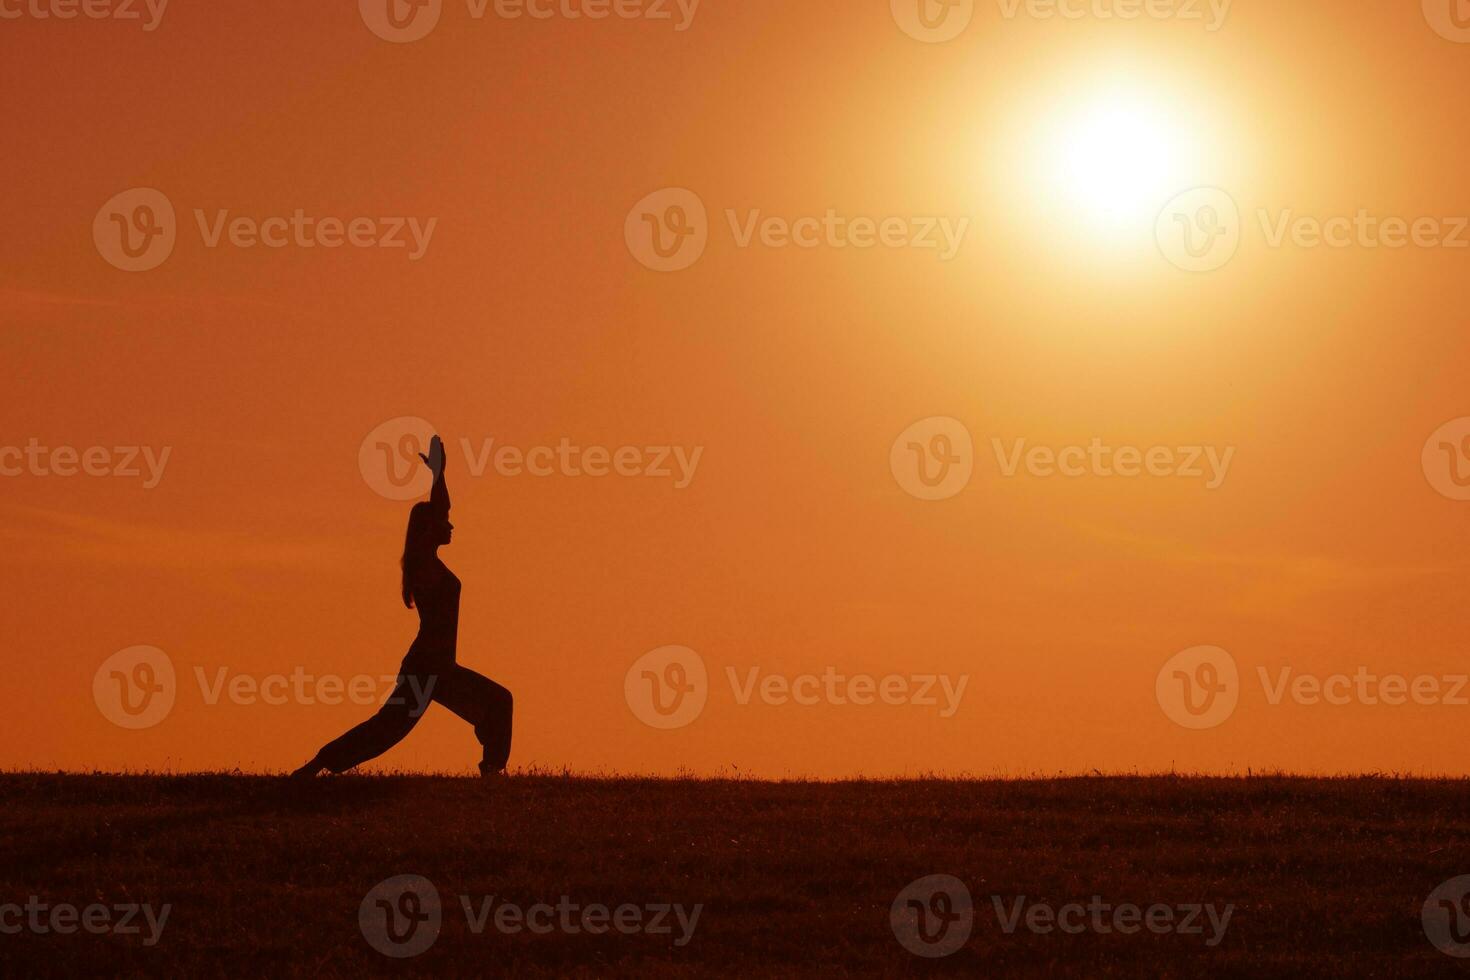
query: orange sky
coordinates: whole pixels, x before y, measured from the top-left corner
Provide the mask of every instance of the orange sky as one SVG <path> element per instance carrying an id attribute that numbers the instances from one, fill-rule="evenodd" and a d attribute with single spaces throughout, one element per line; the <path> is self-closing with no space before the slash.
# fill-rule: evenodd
<path id="1" fill-rule="evenodd" d="M 514 767 L 816 775 L 1271 769 L 1464 773 L 1470 705 L 1271 704 L 1257 674 L 1465 674 L 1467 504 L 1435 492 L 1420 454 L 1439 425 L 1470 414 L 1463 292 L 1470 249 L 1270 246 L 1257 212 L 1450 218 L 1468 214 L 1470 48 L 1436 34 L 1417 4 L 1235 3 L 1219 31 L 1189 19 L 1038 18 L 982 1 L 957 39 L 931 45 L 904 34 L 884 0 L 704 0 L 683 31 L 673 19 L 475 18 L 456 0 L 423 40 L 392 44 L 371 33 L 353 4 L 171 2 L 153 31 L 132 20 L 37 19 L 33 0 L 0 0 L 0 98 L 6 119 L 0 273 L 3 447 L 168 447 L 162 479 L 44 475 L 31 467 L 1 479 L 4 640 L 14 675 L 0 767 L 278 769 L 295 765 L 370 708 L 207 702 L 196 676 L 392 674 L 417 627 L 396 596 L 406 505 L 374 494 L 357 467 L 367 433 L 401 415 L 430 419 L 449 443 L 456 540 L 443 556 L 465 583 L 459 658 L 517 695 Z M 1099 234 L 1046 184 L 1028 142 L 1098 90 L 1103 77 L 1169 101 L 1200 149 L 1173 185 L 1151 187 L 1147 221 Z M 969 219 L 953 259 L 927 249 L 740 246 L 725 213 Z M 1235 448 L 1224 480 L 1004 475 L 991 441 L 1060 448 L 1097 439 L 1114 446 Z M 468 474 L 461 441 L 502 445 L 702 448 L 692 479 Z M 425 249 L 208 247 L 195 218 L 293 216 L 438 219 Z M 815 674 L 967 677 L 958 711 L 916 704 L 741 704 L 727 677 Z M 1161 256 L 1152 218 L 1174 194 L 1200 185 L 1227 188 L 1243 215 L 1239 254 L 1214 272 L 1184 273 Z M 1240 667 L 1239 707 L 1218 728 L 1186 730 L 1161 711 L 1154 680 L 1171 656 L 1200 644 L 1224 648 Z M 179 674 L 175 705 L 159 724 L 132 732 L 111 723 L 93 700 L 93 675 L 111 654 L 143 643 L 164 650 Z M 152 271 L 122 272 L 98 254 L 92 227 L 105 201 L 138 186 L 159 189 L 178 213 L 175 251 Z M 657 731 L 625 701 L 624 676 L 644 653 L 673 643 L 696 650 L 709 670 L 706 708 L 686 727 Z M 956 418 L 974 439 L 973 478 L 948 500 L 917 500 L 889 471 L 894 439 L 928 417 Z M 630 208 L 669 187 L 690 189 L 708 210 L 706 252 L 678 273 L 648 270 L 624 243 Z M 478 757 L 468 728 L 439 708 L 379 766 L 466 770 Z"/>

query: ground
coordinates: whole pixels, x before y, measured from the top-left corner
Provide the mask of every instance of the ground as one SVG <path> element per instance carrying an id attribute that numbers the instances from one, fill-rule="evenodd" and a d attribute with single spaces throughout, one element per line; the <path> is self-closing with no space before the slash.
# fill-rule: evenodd
<path id="1" fill-rule="evenodd" d="M 1464 970 L 1468 964 L 1436 949 L 1421 922 L 1421 908 L 1440 883 L 1470 871 L 1470 782 L 1390 779 L 1110 778 L 1007 781 L 797 782 L 611 779 L 526 775 L 493 780 L 419 776 L 339 777 L 302 785 L 259 775 L 133 776 L 14 773 L 0 776 L 0 973 L 7 976 L 116 974 L 353 976 L 383 972 L 449 975 L 897 975 L 943 973 L 998 976 L 1422 975 Z M 959 947 L 942 959 L 911 954 L 896 935 L 891 912 L 905 887 L 932 874 L 957 878 L 974 899 L 972 933 L 941 933 L 930 918 L 927 951 Z M 74 923 L 60 905 L 116 923 L 128 904 L 148 905 L 158 930 L 139 912 L 129 934 L 54 931 Z M 439 931 L 397 915 L 428 914 L 425 902 L 378 883 L 402 874 L 426 878 L 442 904 Z M 1124 934 L 1129 907 L 1166 906 L 1150 929 Z M 384 934 L 389 908 L 407 945 L 398 946 Z M 373 942 L 398 952 L 427 941 L 419 955 L 390 959 Z M 1075 902 L 1065 933 L 1050 918 Z"/>

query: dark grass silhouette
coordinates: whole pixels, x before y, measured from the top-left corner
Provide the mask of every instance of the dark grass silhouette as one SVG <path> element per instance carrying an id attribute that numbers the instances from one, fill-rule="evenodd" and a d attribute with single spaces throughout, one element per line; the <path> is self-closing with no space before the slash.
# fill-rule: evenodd
<path id="1" fill-rule="evenodd" d="M 424 776 L 348 777 L 303 785 L 268 777 L 0 774 L 0 901 L 172 903 L 162 941 L 147 949 L 133 936 L 0 935 L 0 971 L 9 976 L 114 974 L 342 976 L 392 972 L 474 975 L 924 974 L 1157 976 L 1446 974 L 1462 965 L 1432 948 L 1420 927 L 1420 907 L 1436 884 L 1470 870 L 1470 781 L 1136 778 L 1050 780 L 797 783 L 512 776 L 499 781 Z M 1232 903 L 1237 907 L 1221 945 L 1208 950 L 1200 936 L 1003 934 L 990 907 L 991 894 L 1051 902 Z M 703 903 L 693 940 L 677 949 L 669 936 L 471 933 L 457 897 L 462 894 L 530 905 L 567 896 L 581 904 Z M 977 903 L 976 929 L 966 949 L 944 960 L 923 961 L 901 948 L 889 927 L 889 905 L 908 882 L 938 872 L 966 881 Z M 397 874 L 422 874 L 436 884 L 445 906 L 438 942 L 416 959 L 392 962 L 369 947 L 358 927 L 358 906 L 375 883 Z"/>

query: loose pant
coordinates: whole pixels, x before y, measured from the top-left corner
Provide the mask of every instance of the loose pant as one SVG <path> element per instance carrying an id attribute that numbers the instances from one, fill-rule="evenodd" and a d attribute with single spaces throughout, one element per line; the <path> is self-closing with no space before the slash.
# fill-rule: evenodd
<path id="1" fill-rule="evenodd" d="M 381 755 L 400 741 L 412 730 L 431 702 L 438 702 L 472 725 L 483 750 L 482 769 L 499 772 L 505 768 L 511 748 L 513 698 L 508 690 L 478 673 L 456 664 L 435 668 L 413 667 L 406 661 L 393 693 L 375 715 L 325 746 L 318 754 L 317 759 L 332 772 L 340 773 Z"/>

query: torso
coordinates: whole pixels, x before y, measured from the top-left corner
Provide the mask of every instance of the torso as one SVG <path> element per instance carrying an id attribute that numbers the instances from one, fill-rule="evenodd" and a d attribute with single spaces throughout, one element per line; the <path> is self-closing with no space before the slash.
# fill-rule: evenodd
<path id="1" fill-rule="evenodd" d="M 442 562 L 436 559 L 424 571 L 414 590 L 413 598 L 420 617 L 420 630 L 413 646 L 413 652 L 447 654 L 452 658 L 456 648 L 461 582 Z"/>

